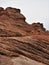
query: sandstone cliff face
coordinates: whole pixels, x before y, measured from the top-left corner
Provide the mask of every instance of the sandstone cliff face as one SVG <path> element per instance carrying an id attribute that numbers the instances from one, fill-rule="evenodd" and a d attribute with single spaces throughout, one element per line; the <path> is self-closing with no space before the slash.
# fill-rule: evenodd
<path id="1" fill-rule="evenodd" d="M 39 23 L 34 23 L 31 25 L 27 24 L 25 20 L 26 19 L 24 15 L 22 15 L 20 9 L 13 8 L 9 7 L 5 9 L 1 7 L 0 8 L 0 65 L 49 65 L 49 31 L 45 31 L 47 30 L 43 27 L 43 24 L 38 22 Z"/>

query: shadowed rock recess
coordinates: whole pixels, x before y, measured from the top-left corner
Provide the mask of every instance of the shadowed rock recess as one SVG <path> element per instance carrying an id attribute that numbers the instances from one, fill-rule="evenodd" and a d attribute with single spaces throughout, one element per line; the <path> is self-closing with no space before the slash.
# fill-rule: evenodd
<path id="1" fill-rule="evenodd" d="M 30 25 L 26 23 L 25 19 L 26 21 L 26 19 L 24 15 L 22 15 L 20 9 L 13 8 L 9 7 L 5 9 L 1 7 L 0 8 L 0 65 L 49 65 L 49 31 L 46 30 L 43 26 L 43 24 L 38 22 L 39 23 L 34 23 Z"/>

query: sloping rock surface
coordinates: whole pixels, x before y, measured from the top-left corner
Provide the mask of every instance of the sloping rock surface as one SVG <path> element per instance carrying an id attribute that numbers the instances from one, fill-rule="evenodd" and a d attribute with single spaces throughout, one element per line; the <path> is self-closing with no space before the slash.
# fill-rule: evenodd
<path id="1" fill-rule="evenodd" d="M 47 30 L 43 27 L 43 24 L 38 22 L 39 23 L 34 23 L 30 25 L 26 23 L 25 19 L 26 19 L 24 15 L 22 15 L 20 9 L 13 8 L 9 7 L 5 9 L 1 7 L 0 8 L 0 65 L 49 65 L 49 31 L 45 31 Z"/>

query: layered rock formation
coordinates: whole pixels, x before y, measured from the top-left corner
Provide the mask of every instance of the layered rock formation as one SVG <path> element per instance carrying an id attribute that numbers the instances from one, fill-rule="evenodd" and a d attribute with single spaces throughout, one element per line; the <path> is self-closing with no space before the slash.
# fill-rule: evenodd
<path id="1" fill-rule="evenodd" d="M 43 24 L 38 22 L 39 23 L 34 23 L 31 25 L 27 24 L 25 20 L 26 19 L 24 15 L 22 15 L 20 9 L 13 8 L 9 7 L 5 9 L 0 7 L 0 65 L 49 65 L 49 31 L 45 31 L 47 30 L 43 27 Z"/>

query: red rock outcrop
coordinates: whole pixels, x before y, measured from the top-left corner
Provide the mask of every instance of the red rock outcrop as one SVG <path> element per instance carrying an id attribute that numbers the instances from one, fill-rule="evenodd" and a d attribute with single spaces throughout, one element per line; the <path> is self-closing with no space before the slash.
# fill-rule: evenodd
<path id="1" fill-rule="evenodd" d="M 38 65 L 49 65 L 49 31 L 45 31 L 47 30 L 43 27 L 43 24 L 38 22 L 39 23 L 34 23 L 31 25 L 27 24 L 25 20 L 26 19 L 24 15 L 22 15 L 20 9 L 13 8 L 9 7 L 5 9 L 1 7 L 0 8 L 0 65 L 13 65 L 11 64 L 15 65 L 19 64 L 18 65 L 25 65 L 26 62 L 27 65 L 35 65 L 34 62 L 33 64 L 33 60 L 35 60 L 35 64 L 36 63 L 37 60 L 37 64 L 36 64 L 37 65 L 40 64 Z M 27 59 L 31 59 L 27 62 L 27 60 L 25 60 L 25 63 L 24 62 L 23 60 L 22 62 L 20 61 L 24 59 L 22 59 L 18 62 L 16 63 L 14 62 L 18 61 L 17 58 L 18 58 L 22 57 L 26 59 L 27 57 Z M 16 60 L 16 61 L 12 60 L 14 57 Z M 18 63 L 20 62 L 22 63 L 20 64 Z M 30 61 L 31 63 L 28 62 Z M 7 62 L 6 60 L 7 58 Z M 8 61 L 9 59 L 9 63 Z M 41 62 L 39 63 L 38 62 Z"/>

